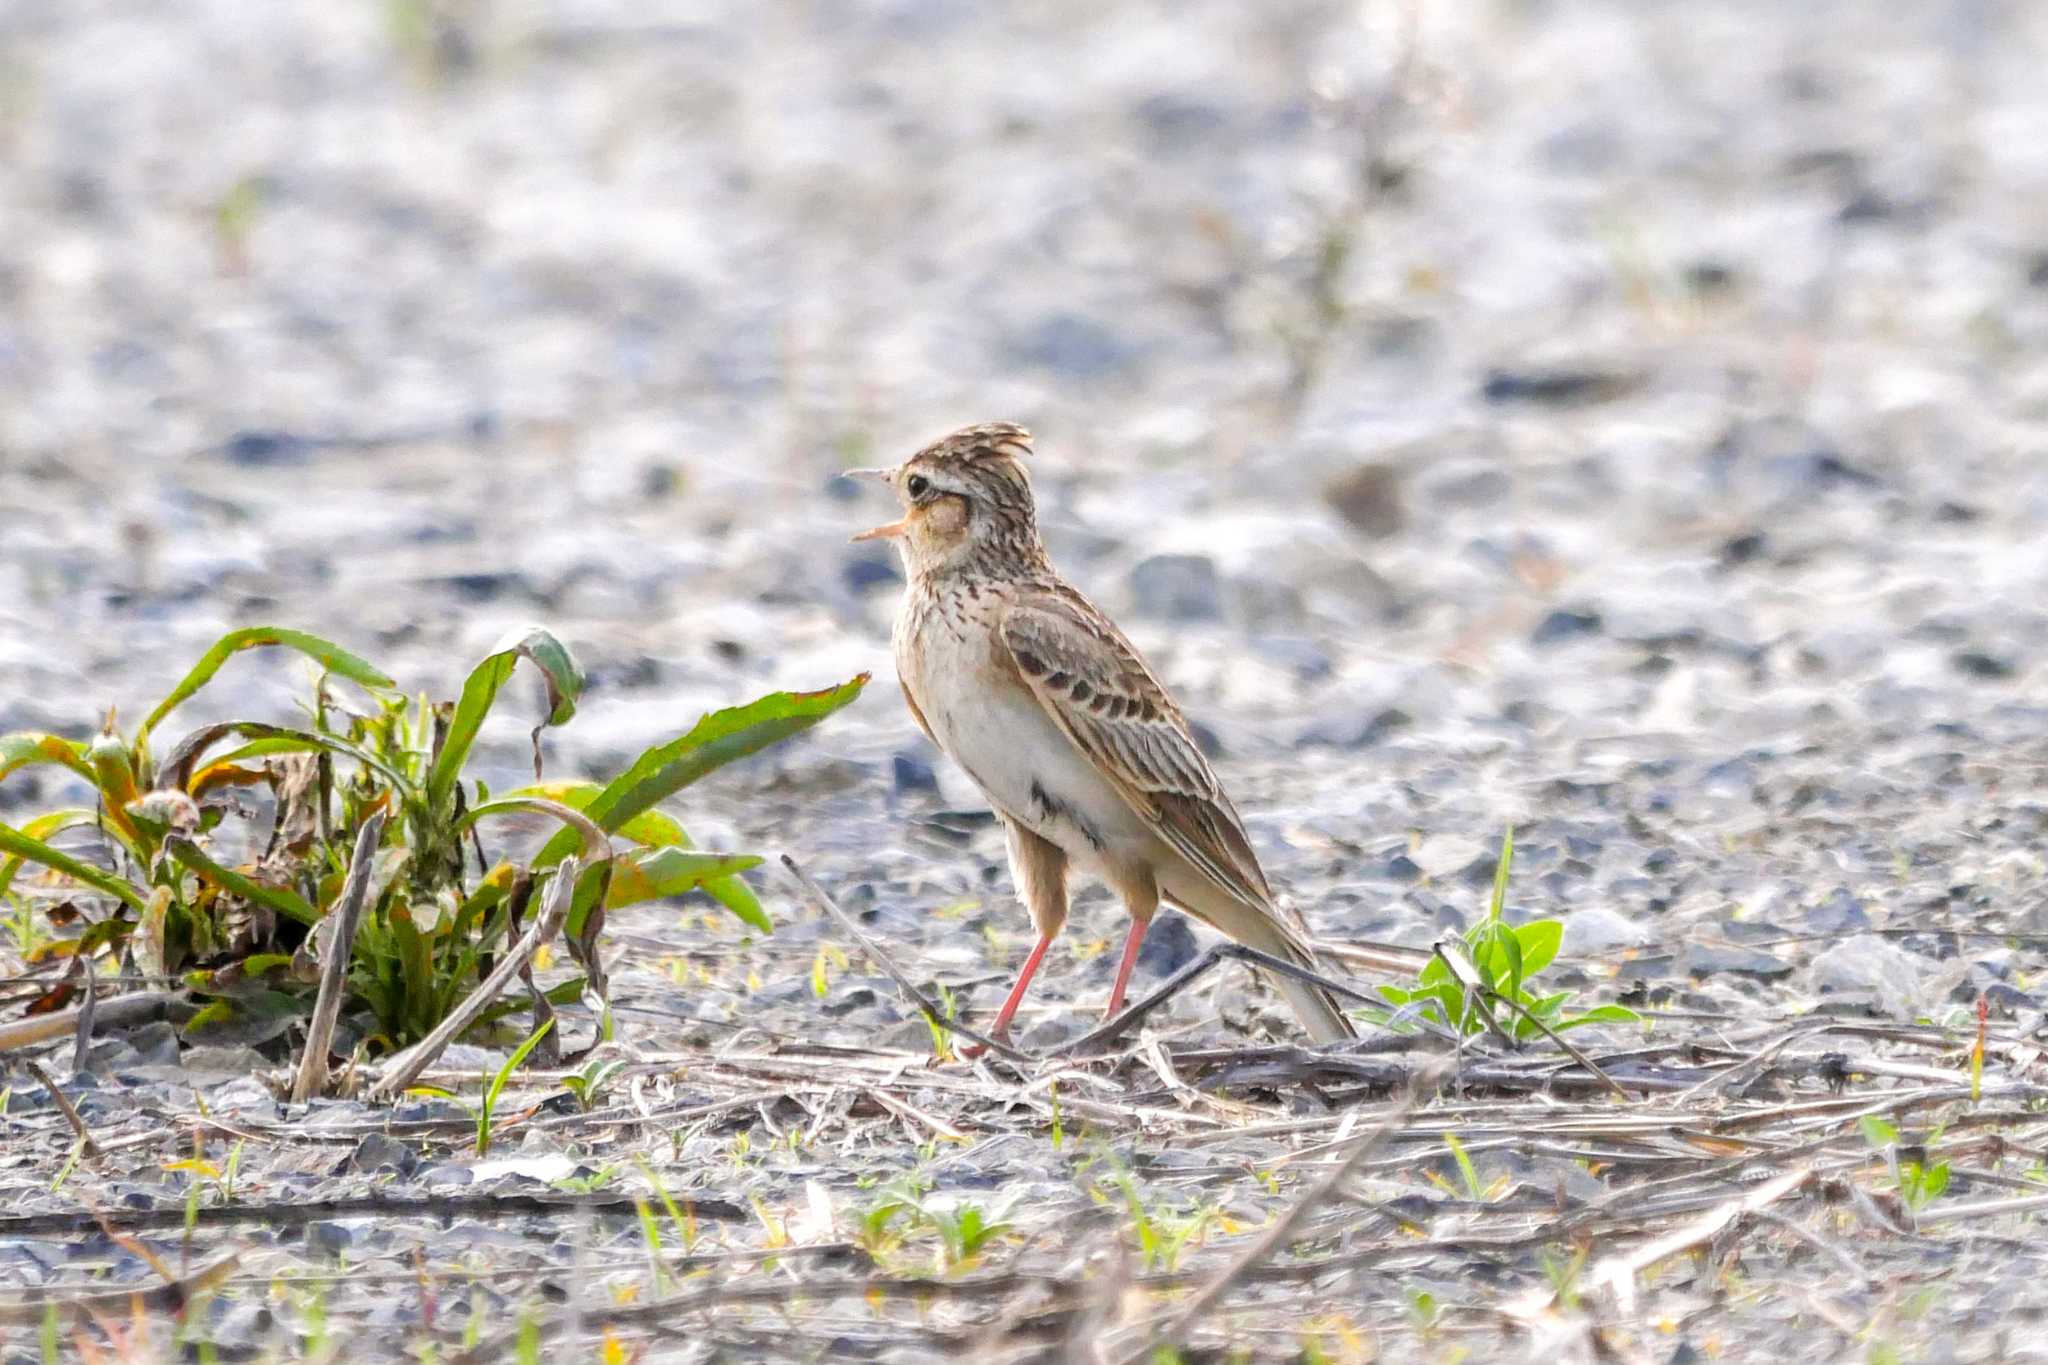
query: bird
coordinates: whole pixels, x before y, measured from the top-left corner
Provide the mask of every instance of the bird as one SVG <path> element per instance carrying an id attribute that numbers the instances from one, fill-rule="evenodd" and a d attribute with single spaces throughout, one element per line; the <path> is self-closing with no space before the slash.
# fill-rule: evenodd
<path id="1" fill-rule="evenodd" d="M 1093 873 L 1121 898 L 1131 921 L 1104 1016 L 1118 1015 L 1147 928 L 1162 903 L 1186 912 L 1239 943 L 1311 970 L 1321 970 L 1315 951 L 1276 901 L 1234 805 L 1192 735 L 1182 710 L 1124 632 L 1054 569 L 1040 534 L 1030 478 L 1031 436 L 1022 426 L 999 422 L 969 426 L 934 441 L 896 466 L 847 472 L 885 482 L 901 503 L 902 518 L 851 537 L 895 542 L 907 582 L 892 629 L 892 649 L 905 701 L 918 726 L 983 792 L 1003 827 L 1015 887 L 1039 934 L 989 1033 L 1006 1041 L 1010 1023 L 1067 915 L 1069 870 Z M 1315 1042 L 1328 1044 L 1357 1036 L 1329 991 L 1274 972 L 1276 986 Z"/>

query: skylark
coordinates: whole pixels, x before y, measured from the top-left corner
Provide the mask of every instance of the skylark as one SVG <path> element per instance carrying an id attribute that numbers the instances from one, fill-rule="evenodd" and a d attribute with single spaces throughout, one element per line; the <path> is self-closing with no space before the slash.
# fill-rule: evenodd
<path id="1" fill-rule="evenodd" d="M 1315 953 L 1279 911 L 1237 813 L 1168 693 L 1118 627 L 1054 571 L 1038 532 L 1025 464 L 1031 437 L 1019 426 L 997 423 L 964 428 L 928 446 L 896 468 L 856 471 L 887 480 L 905 510 L 902 519 L 853 537 L 896 540 L 909 582 L 892 634 L 895 659 L 909 709 L 928 737 L 968 772 L 1005 825 L 1012 875 L 1040 935 L 994 1023 L 992 1034 L 1001 1038 L 1068 911 L 1067 876 L 1070 863 L 1096 873 L 1122 898 L 1132 919 L 1106 1013 L 1118 1013 L 1146 929 L 1161 902 L 1184 910 L 1240 943 L 1314 969 Z M 1356 1036 L 1329 993 L 1291 977 L 1275 983 L 1310 1034 L 1321 1043 Z"/>

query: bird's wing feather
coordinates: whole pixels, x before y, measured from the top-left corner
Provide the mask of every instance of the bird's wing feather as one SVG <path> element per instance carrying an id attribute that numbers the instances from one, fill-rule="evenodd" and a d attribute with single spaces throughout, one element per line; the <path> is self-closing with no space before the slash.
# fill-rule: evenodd
<path id="1" fill-rule="evenodd" d="M 1263 908 L 1271 904 L 1271 893 L 1235 809 L 1190 734 L 1184 717 L 1128 639 L 1072 590 L 1035 589 L 1018 595 L 1000 617 L 999 636 L 1022 679 L 1067 737 L 1087 755 L 1152 831 L 1224 891 L 1250 905 Z"/>

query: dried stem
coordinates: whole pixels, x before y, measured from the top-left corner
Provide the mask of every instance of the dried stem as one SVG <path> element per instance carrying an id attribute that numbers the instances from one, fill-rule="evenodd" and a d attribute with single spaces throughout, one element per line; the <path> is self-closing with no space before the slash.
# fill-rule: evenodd
<path id="1" fill-rule="evenodd" d="M 327 941 L 316 1005 L 301 1062 L 290 1096 L 293 1103 L 302 1103 L 324 1090 L 328 1079 L 331 1044 L 340 1011 L 353 944 L 367 905 L 376 852 L 387 817 L 381 809 L 367 817 L 359 833 L 337 907 L 332 913 L 331 935 Z"/>

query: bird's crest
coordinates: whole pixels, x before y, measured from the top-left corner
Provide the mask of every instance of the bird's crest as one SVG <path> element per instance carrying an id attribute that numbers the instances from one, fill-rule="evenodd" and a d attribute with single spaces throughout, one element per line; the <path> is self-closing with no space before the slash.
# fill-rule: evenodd
<path id="1" fill-rule="evenodd" d="M 917 459 L 966 464 L 991 458 L 1023 459 L 1031 454 L 1031 436 L 1028 430 L 1016 424 L 999 422 L 969 426 L 956 431 L 934 442 L 918 453 Z"/>

